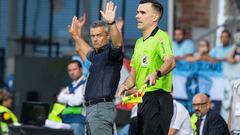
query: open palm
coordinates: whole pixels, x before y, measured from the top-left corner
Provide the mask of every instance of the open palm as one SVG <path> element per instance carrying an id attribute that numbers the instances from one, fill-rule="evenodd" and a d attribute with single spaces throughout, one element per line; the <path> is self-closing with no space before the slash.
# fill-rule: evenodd
<path id="1" fill-rule="evenodd" d="M 111 1 L 106 4 L 106 8 L 105 13 L 102 11 L 100 11 L 101 14 L 104 20 L 108 23 L 112 23 L 115 19 L 115 15 L 117 7 L 117 5 L 116 7 L 112 1 Z"/>
<path id="2" fill-rule="evenodd" d="M 76 21 L 77 25 L 78 33 L 80 37 L 82 34 L 82 30 L 86 21 L 86 14 L 85 14 L 82 16 Z"/>
<path id="3" fill-rule="evenodd" d="M 78 34 L 78 30 L 76 22 L 77 24 L 77 18 L 75 15 L 72 19 L 72 24 L 70 25 L 68 25 L 68 32 L 73 36 L 77 36 Z"/>

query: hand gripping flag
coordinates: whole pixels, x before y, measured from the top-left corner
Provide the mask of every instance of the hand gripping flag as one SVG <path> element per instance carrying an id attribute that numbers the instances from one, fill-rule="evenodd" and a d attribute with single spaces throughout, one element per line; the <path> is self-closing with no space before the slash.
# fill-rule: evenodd
<path id="1" fill-rule="evenodd" d="M 142 97 L 143 97 L 145 93 L 145 89 L 146 89 L 148 85 L 146 84 L 144 84 L 141 88 L 132 94 L 128 96 L 124 96 L 122 99 L 122 103 L 125 104 L 132 104 L 141 103 L 142 101 Z"/>

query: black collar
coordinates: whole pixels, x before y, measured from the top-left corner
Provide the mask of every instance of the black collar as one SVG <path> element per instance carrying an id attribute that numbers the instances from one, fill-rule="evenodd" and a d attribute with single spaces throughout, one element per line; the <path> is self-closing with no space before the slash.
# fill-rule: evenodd
<path id="1" fill-rule="evenodd" d="M 97 53 L 96 49 L 95 52 L 97 54 L 103 52 L 103 50 L 104 50 L 109 47 L 109 44 L 104 45 L 102 48 L 100 48 Z"/>
<path id="2" fill-rule="evenodd" d="M 152 33 L 145 39 L 142 40 L 145 41 L 150 37 L 155 35 L 159 29 L 158 26 L 152 31 Z"/>

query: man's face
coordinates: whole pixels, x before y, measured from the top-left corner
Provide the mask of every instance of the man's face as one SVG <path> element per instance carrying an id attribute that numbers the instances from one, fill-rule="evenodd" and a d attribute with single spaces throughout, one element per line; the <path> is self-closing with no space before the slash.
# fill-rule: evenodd
<path id="1" fill-rule="evenodd" d="M 11 98 L 7 98 L 9 99 L 5 99 L 3 102 L 3 105 L 9 108 L 13 107 L 12 106 L 12 99 Z"/>
<path id="2" fill-rule="evenodd" d="M 109 42 L 109 34 L 105 31 L 104 27 L 98 27 L 94 28 L 91 28 L 90 31 L 91 40 L 94 48 L 97 49 L 97 50 L 101 48 Z"/>
<path id="3" fill-rule="evenodd" d="M 69 77 L 73 80 L 78 80 L 81 76 L 82 72 L 82 68 L 79 67 L 77 63 L 72 63 L 68 65 L 68 73 Z"/>
<path id="4" fill-rule="evenodd" d="M 199 117 L 201 117 L 205 115 L 209 111 L 210 107 L 210 102 L 206 99 L 204 99 L 200 97 L 201 98 L 197 97 L 195 98 L 194 98 L 192 103 L 194 110 L 195 114 Z"/>
<path id="5" fill-rule="evenodd" d="M 227 46 L 228 45 L 230 41 L 230 37 L 227 32 L 223 32 L 221 35 L 221 41 L 223 45 L 223 46 Z"/>
<path id="6" fill-rule="evenodd" d="M 184 34 L 182 30 L 178 29 L 176 31 L 175 29 L 174 37 L 177 43 L 178 41 L 178 43 L 184 40 Z"/>
<path id="7" fill-rule="evenodd" d="M 157 15 L 153 8 L 151 3 L 143 3 L 145 4 L 140 4 L 138 7 L 136 16 L 137 22 L 137 28 L 143 31 L 147 29 L 153 25 L 154 20 L 156 20 Z"/>
<path id="8" fill-rule="evenodd" d="M 206 42 L 204 41 L 200 41 L 198 45 L 198 52 L 202 53 L 203 54 L 207 54 L 209 52 L 209 48 Z"/>

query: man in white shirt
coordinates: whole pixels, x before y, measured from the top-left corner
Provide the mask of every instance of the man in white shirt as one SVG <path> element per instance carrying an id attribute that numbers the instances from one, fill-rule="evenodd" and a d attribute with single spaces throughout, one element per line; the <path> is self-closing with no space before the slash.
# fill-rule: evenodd
<path id="1" fill-rule="evenodd" d="M 82 75 L 82 67 L 79 61 L 75 60 L 71 60 L 68 64 L 68 74 L 71 79 L 72 79 L 72 83 L 70 85 L 63 89 L 61 91 L 57 98 L 57 100 L 58 102 L 66 105 L 66 107 L 62 113 L 61 115 L 62 119 L 62 122 L 65 123 L 70 124 L 74 132 L 74 135 L 84 135 L 84 131 L 85 131 L 84 127 L 85 121 L 85 116 L 82 115 L 84 98 L 83 96 L 85 91 L 86 78 Z"/>
<path id="2" fill-rule="evenodd" d="M 193 130 L 191 125 L 191 121 L 190 118 L 189 113 L 183 105 L 175 100 L 174 101 L 174 112 L 173 116 L 171 120 L 170 128 L 168 134 L 169 135 L 193 135 Z"/>

